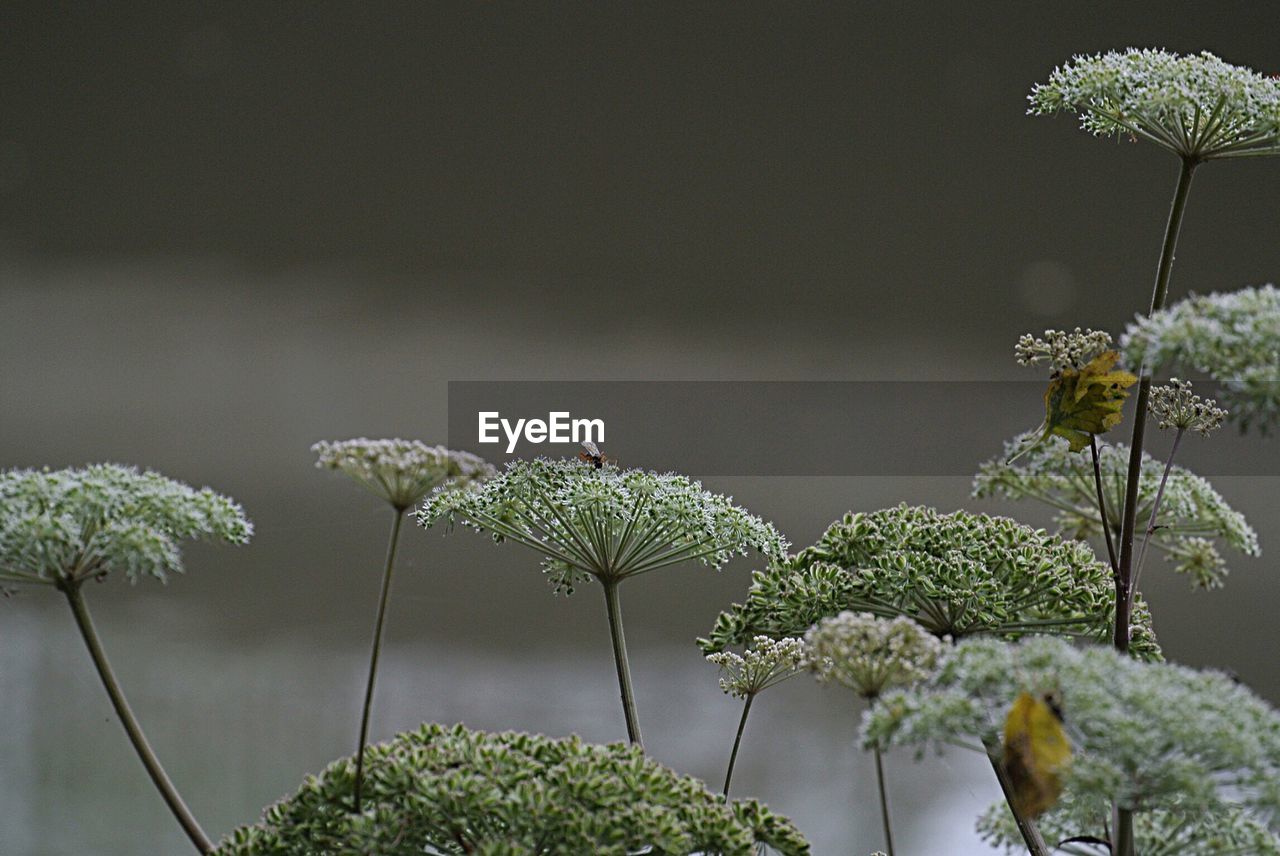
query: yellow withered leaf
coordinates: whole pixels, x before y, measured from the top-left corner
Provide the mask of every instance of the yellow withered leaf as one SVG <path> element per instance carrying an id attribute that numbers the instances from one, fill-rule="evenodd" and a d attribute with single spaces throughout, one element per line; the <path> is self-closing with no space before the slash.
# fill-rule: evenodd
<path id="1" fill-rule="evenodd" d="M 1013 803 L 1020 816 L 1035 817 L 1054 805 L 1061 792 L 1060 774 L 1070 762 L 1071 748 L 1062 726 L 1060 715 L 1048 697 L 1038 697 L 1024 691 L 1014 701 L 1005 722 L 1002 763 L 1012 787 Z"/>
<path id="2" fill-rule="evenodd" d="M 1128 389 L 1138 380 L 1135 375 L 1115 368 L 1119 358 L 1119 353 L 1111 349 L 1098 355 L 1081 369 L 1065 369 L 1054 375 L 1044 395 L 1045 419 L 1035 440 L 1021 449 L 1010 460 L 1014 460 L 1055 434 L 1068 440 L 1071 451 L 1079 451 L 1089 445 L 1091 436 L 1105 433 L 1122 420 L 1124 403 L 1128 395 Z"/>

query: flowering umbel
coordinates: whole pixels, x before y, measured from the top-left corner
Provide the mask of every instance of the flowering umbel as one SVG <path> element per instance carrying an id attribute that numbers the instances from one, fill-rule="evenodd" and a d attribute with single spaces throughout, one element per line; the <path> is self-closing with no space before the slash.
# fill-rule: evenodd
<path id="1" fill-rule="evenodd" d="M 1225 546 L 1249 556 L 1260 555 L 1257 535 L 1240 512 L 1231 507 L 1207 480 L 1178 465 L 1169 467 L 1157 528 L 1151 533 L 1151 546 L 1164 553 L 1176 572 L 1189 575 L 1197 586 L 1208 589 L 1220 586 L 1228 568 L 1218 549 Z M 1064 536 L 1075 538 L 1102 536 L 1090 456 L 1071 452 L 1064 440 L 1056 438 L 1027 453 L 1014 464 L 1008 463 L 1012 451 L 1026 447 L 1026 440 L 1020 436 L 1005 444 L 1005 452 L 982 464 L 973 484 L 974 497 L 1036 501 L 1055 509 L 1055 523 Z M 1106 444 L 1099 448 L 1099 464 L 1110 529 L 1117 538 L 1120 531 L 1129 448 L 1122 444 Z M 1150 516 L 1165 465 L 1144 451 L 1137 497 L 1137 517 L 1145 522 Z"/>
<path id="2" fill-rule="evenodd" d="M 430 724 L 368 748 L 368 806 L 361 813 L 351 813 L 347 799 L 355 769 L 351 758 L 335 762 L 317 777 L 310 777 L 296 794 L 268 808 L 260 823 L 239 829 L 227 837 L 216 852 L 220 856 L 311 856 L 318 853 L 378 854 L 382 856 L 429 854 L 578 854 L 680 856 L 691 853 L 750 854 L 763 844 L 786 856 L 806 856 L 810 847 L 791 823 L 754 800 L 726 801 L 708 792 L 700 781 L 679 775 L 645 756 L 636 746 L 586 744 L 576 737 L 557 739 L 522 733 L 487 733 Z"/>
<path id="3" fill-rule="evenodd" d="M 0 583 L 67 584 L 120 572 L 134 582 L 145 576 L 164 580 L 168 574 L 183 571 L 179 543 L 190 538 L 242 544 L 248 541 L 254 530 L 238 503 L 207 488 L 196 489 L 153 472 L 112 464 L 99 464 L 80 468 L 56 470 L 11 470 L 0 473 Z"/>
<path id="4" fill-rule="evenodd" d="M 618 580 L 690 560 L 719 568 L 735 555 L 755 550 L 767 557 L 781 557 L 787 544 L 774 527 L 734 504 L 731 498 L 705 491 L 699 483 L 681 475 L 607 466 L 598 469 L 576 460 L 515 460 L 501 473 L 473 491 L 438 493 L 428 498 L 417 514 L 419 524 L 427 527 L 442 519 L 492 534 L 497 541 L 510 540 L 526 545 L 544 556 L 543 568 L 557 591 L 572 592 L 575 583 L 592 578 Z"/>
<path id="5" fill-rule="evenodd" d="M 707 655 L 706 660 L 721 669 L 720 689 L 727 694 L 739 698 L 746 699 L 797 674 L 805 659 L 806 648 L 803 640 L 796 638 L 775 639 L 765 636 L 756 636 L 743 654 L 725 651 Z"/>
<path id="6" fill-rule="evenodd" d="M 1192 295 L 1147 317 L 1139 317 L 1129 325 L 1120 342 L 1131 364 L 1145 363 L 1151 370 L 1172 369 L 1208 373 L 1220 386 L 1218 392 L 1230 413 L 1230 418 L 1244 428 L 1256 426 L 1264 431 L 1280 420 L 1280 290 L 1271 284 L 1230 292 Z"/>
<path id="7" fill-rule="evenodd" d="M 1043 338 L 1024 333 L 1015 347 L 1015 356 L 1018 363 L 1025 366 L 1045 365 L 1055 372 L 1067 369 L 1080 369 L 1110 348 L 1113 338 L 1106 332 L 1077 328 L 1070 332 L 1050 329 L 1044 331 Z"/>
<path id="8" fill-rule="evenodd" d="M 318 456 L 316 467 L 342 472 L 396 508 L 403 510 L 414 506 L 433 489 L 444 486 L 459 487 L 490 477 L 495 469 L 482 458 L 468 452 L 451 450 L 441 446 L 430 446 L 418 440 L 357 438 L 343 441 L 320 441 L 311 447 Z"/>
<path id="9" fill-rule="evenodd" d="M 914 620 L 901 616 L 889 619 L 847 610 L 819 622 L 806 633 L 805 640 L 809 647 L 808 666 L 821 681 L 842 684 L 864 698 L 874 699 L 888 688 L 906 686 L 929 676 L 942 653 L 943 644 Z"/>
<path id="10" fill-rule="evenodd" d="M 1031 115 L 1047 115 L 1066 110 L 1078 114 L 1083 129 L 1099 136 L 1125 136 L 1145 139 L 1191 162 L 1280 153 L 1280 80 L 1227 62 L 1208 52 L 1181 56 L 1161 50 L 1132 48 L 1123 51 L 1078 57 L 1054 70 L 1047 83 L 1036 84 L 1029 97 Z"/>
<path id="11" fill-rule="evenodd" d="M 1228 412 L 1218 407 L 1213 399 L 1204 399 L 1192 392 L 1192 386 L 1190 382 L 1172 378 L 1168 385 L 1153 387 L 1149 401 L 1149 411 L 1156 418 L 1159 429 L 1173 428 L 1179 431 L 1191 430 L 1205 437 L 1221 426 Z"/>
<path id="12" fill-rule="evenodd" d="M 1012 645 L 992 638 L 963 641 L 946 657 L 933 678 L 923 684 L 884 695 L 880 703 L 864 717 L 863 736 L 868 745 L 955 744 L 993 740 L 1005 713 L 1021 693 L 1052 693 L 1058 698 L 1072 747 L 1072 764 L 1061 773 L 1065 795 L 1086 806 L 1115 805 L 1138 813 L 1162 809 L 1190 812 L 1223 811 L 1237 806 L 1267 816 L 1280 808 L 1280 712 L 1225 675 L 1164 663 L 1143 663 L 1105 646 L 1075 647 L 1061 639 L 1037 636 Z"/>
<path id="13" fill-rule="evenodd" d="M 1110 569 L 1099 563 L 1086 543 L 1064 540 L 1008 519 L 959 511 L 943 515 L 933 508 L 903 506 L 866 513 L 850 513 L 833 524 L 815 545 L 768 569 L 756 572 L 745 602 L 722 613 L 701 646 L 708 652 L 742 644 L 755 635 L 796 636 L 823 618 L 849 610 L 887 617 L 902 615 L 914 619 L 937 637 L 994 634 L 1010 637 L 1042 632 L 1107 638 L 1115 596 Z M 1145 603 L 1136 600 L 1133 647 L 1141 656 L 1159 656 Z"/>

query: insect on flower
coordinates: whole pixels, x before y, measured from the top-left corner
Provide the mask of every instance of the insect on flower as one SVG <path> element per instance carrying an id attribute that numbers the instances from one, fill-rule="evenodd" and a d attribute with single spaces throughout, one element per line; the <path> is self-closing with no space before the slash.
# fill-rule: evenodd
<path id="1" fill-rule="evenodd" d="M 601 469 L 610 459 L 600 451 L 598 447 L 594 442 L 588 440 L 581 443 L 583 450 L 578 453 L 578 457 L 583 461 L 594 466 L 595 469 Z"/>

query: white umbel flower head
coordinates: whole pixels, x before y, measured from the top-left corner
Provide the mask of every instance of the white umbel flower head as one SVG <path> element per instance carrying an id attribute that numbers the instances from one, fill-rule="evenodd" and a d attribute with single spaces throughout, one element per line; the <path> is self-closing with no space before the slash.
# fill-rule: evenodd
<path id="1" fill-rule="evenodd" d="M 707 655 L 706 660 L 721 669 L 720 687 L 726 694 L 739 698 L 746 699 L 797 674 L 805 659 L 806 648 L 804 642 L 797 638 L 774 639 L 767 636 L 756 636 L 742 655 L 727 651 Z"/>
<path id="2" fill-rule="evenodd" d="M 318 456 L 316 467 L 344 473 L 399 510 L 405 510 L 414 505 L 434 489 L 445 486 L 460 487 L 490 477 L 495 469 L 481 458 L 468 452 L 451 450 L 441 446 L 430 446 L 417 440 L 357 438 L 343 441 L 320 441 L 311 447 Z"/>
<path id="3" fill-rule="evenodd" d="M 1045 330 L 1042 339 L 1026 333 L 1019 340 L 1015 348 L 1015 354 L 1018 364 L 1026 366 L 1047 365 L 1055 372 L 1067 369 L 1079 369 L 1110 348 L 1113 339 L 1107 332 L 1076 327 L 1073 331 Z"/>
<path id="4" fill-rule="evenodd" d="M 823 619 L 806 633 L 805 641 L 809 647 L 808 665 L 821 681 L 838 683 L 848 687 L 864 698 L 876 698 L 887 688 L 906 686 L 930 676 L 943 650 L 943 644 L 916 622 L 903 616 L 887 619 L 864 612 L 844 611 L 835 616 Z"/>
<path id="5" fill-rule="evenodd" d="M 1209 52 L 1181 56 L 1161 50 L 1131 48 L 1124 51 L 1077 57 L 1054 70 L 1047 83 L 1036 84 L 1029 97 L 1031 115 L 1046 115 L 1068 110 L 1078 115 L 1083 129 L 1099 136 L 1125 136 L 1144 139 L 1195 163 L 1212 159 L 1280 154 L 1280 80 L 1226 62 Z"/>
<path id="6" fill-rule="evenodd" d="M 1217 402 L 1212 399 L 1204 399 L 1192 392 L 1192 386 L 1190 382 L 1172 378 L 1168 385 L 1152 388 L 1148 409 L 1156 419 L 1159 429 L 1174 428 L 1180 431 L 1192 430 L 1205 437 L 1221 426 L 1228 412 L 1217 406 Z"/>
<path id="7" fill-rule="evenodd" d="M 0 472 L 0 583 L 23 583 L 66 586 L 118 572 L 135 582 L 144 576 L 164 580 L 168 574 L 182 572 L 180 541 L 194 539 L 240 544 L 247 543 L 254 529 L 238 503 L 207 488 L 196 489 L 153 472 L 112 464 L 99 464 L 81 468 L 54 470 L 13 470 Z"/>

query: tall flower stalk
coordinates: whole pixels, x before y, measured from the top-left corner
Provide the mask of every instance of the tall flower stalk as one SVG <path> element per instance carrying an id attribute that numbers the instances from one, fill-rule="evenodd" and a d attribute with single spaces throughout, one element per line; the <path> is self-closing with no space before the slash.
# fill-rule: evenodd
<path id="1" fill-rule="evenodd" d="M 356 753 L 356 767 L 351 805 L 356 813 L 361 810 L 364 759 L 384 627 L 401 527 L 406 512 L 432 490 L 443 487 L 460 488 L 491 475 L 494 469 L 482 459 L 469 453 L 429 446 L 419 441 L 395 439 L 377 440 L 360 438 L 338 442 L 322 441 L 311 447 L 318 456 L 316 467 L 337 471 L 349 476 L 388 504 L 393 514 L 376 615 Z"/>
<path id="2" fill-rule="evenodd" d="M 132 583 L 143 577 L 161 579 L 183 570 L 178 542 L 195 538 L 243 545 L 252 536 L 252 526 L 237 503 L 208 489 L 197 490 L 154 473 L 110 464 L 52 471 L 14 470 L 0 473 L 0 582 L 53 588 L 64 595 L 99 676 L 130 741 L 157 790 L 198 852 L 211 853 L 214 846 L 180 795 L 148 741 L 107 658 L 83 593 L 85 582 L 123 573 Z"/>
<path id="3" fill-rule="evenodd" d="M 795 638 L 773 639 L 766 636 L 756 636 L 742 655 L 727 650 L 707 655 L 707 661 L 720 667 L 721 673 L 719 684 L 722 691 L 744 702 L 726 771 L 722 793 L 728 797 L 733 774 L 745 728 L 755 697 L 765 690 L 799 673 L 805 658 L 806 647 L 802 640 Z"/>
<path id="4" fill-rule="evenodd" d="M 420 525 L 429 526 L 442 519 L 527 546 L 543 556 L 543 570 L 556 592 L 571 594 L 577 584 L 594 580 L 602 587 L 625 721 L 630 742 L 642 745 L 624 633 L 619 587 L 625 581 L 664 568 L 695 561 L 717 568 L 752 548 L 770 559 L 782 558 L 787 543 L 772 526 L 733 504 L 731 498 L 711 493 L 684 476 L 605 465 L 599 468 L 581 461 L 540 459 L 510 462 L 506 470 L 474 491 L 440 492 L 427 499 L 416 516 Z"/>
<path id="5" fill-rule="evenodd" d="M 883 619 L 870 614 L 845 611 L 836 616 L 822 620 L 806 633 L 805 641 L 809 648 L 808 665 L 821 681 L 838 683 L 851 689 L 871 707 L 886 689 L 908 686 L 931 675 L 943 650 L 941 642 L 913 620 L 903 617 Z M 887 856 L 894 856 L 895 851 L 881 746 L 875 742 L 871 747 L 874 758 L 877 785 Z"/>
<path id="6" fill-rule="evenodd" d="M 1179 56 L 1161 50 L 1132 50 L 1080 57 L 1054 71 L 1047 83 L 1036 85 L 1029 97 L 1032 114 L 1050 114 L 1065 110 L 1077 113 L 1084 129 L 1100 136 L 1127 136 L 1145 139 L 1179 156 L 1180 167 L 1166 224 L 1147 317 L 1152 318 L 1165 306 L 1176 248 L 1196 168 L 1210 160 L 1280 154 L 1280 81 L 1228 63 L 1211 54 Z M 1146 421 L 1152 383 L 1151 369 L 1145 362 L 1140 366 L 1115 575 L 1115 614 L 1113 644 L 1119 652 L 1130 650 L 1131 614 L 1136 577 L 1135 540 Z M 1116 854 L 1133 856 L 1132 816 L 1120 807 L 1115 816 Z"/>

